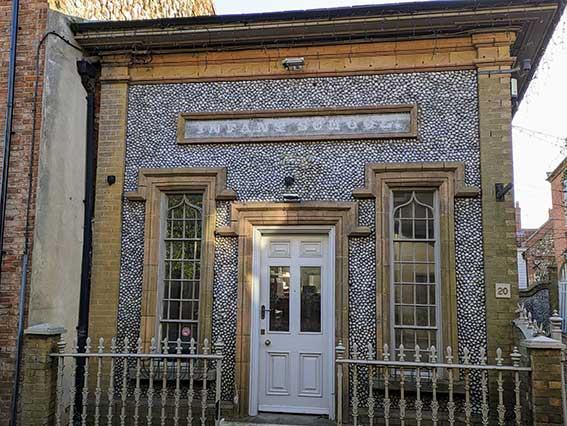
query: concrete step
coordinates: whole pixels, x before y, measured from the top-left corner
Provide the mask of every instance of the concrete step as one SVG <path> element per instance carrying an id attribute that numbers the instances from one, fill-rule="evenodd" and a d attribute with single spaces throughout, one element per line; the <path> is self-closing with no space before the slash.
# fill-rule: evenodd
<path id="1" fill-rule="evenodd" d="M 221 426 L 332 426 L 336 424 L 330 420 L 325 416 L 298 415 L 292 414 L 261 413 L 258 416 L 224 420 Z"/>

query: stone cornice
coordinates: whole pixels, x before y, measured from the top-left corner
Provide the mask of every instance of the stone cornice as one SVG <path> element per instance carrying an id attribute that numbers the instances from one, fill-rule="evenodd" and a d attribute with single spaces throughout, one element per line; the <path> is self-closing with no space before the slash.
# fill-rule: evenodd
<path id="1" fill-rule="evenodd" d="M 227 172 L 225 168 L 176 168 L 168 169 L 165 168 L 161 169 L 139 169 L 138 186 L 137 191 L 131 192 L 126 192 L 125 197 L 131 201 L 144 201 L 148 198 L 148 193 L 154 185 L 163 187 L 167 190 L 172 190 L 178 187 L 185 187 L 189 184 L 195 188 L 200 185 L 204 187 L 212 184 L 215 189 L 213 197 L 217 200 L 234 200 L 237 194 L 232 190 L 227 188 L 226 183 L 226 174 Z"/>
<path id="2" fill-rule="evenodd" d="M 250 203 L 232 203 L 231 208 L 231 226 L 221 227 L 216 230 L 216 235 L 227 237 L 237 237 L 243 233 L 241 226 L 247 223 L 254 225 L 334 225 L 340 222 L 344 228 L 344 233 L 350 237 L 362 237 L 370 235 L 371 231 L 369 227 L 358 226 L 358 203 L 348 202 L 312 202 L 290 203 L 275 203 L 254 202 Z"/>
<path id="3" fill-rule="evenodd" d="M 425 181 L 434 181 L 440 177 L 447 178 L 451 177 L 454 183 L 454 196 L 460 198 L 473 198 L 478 196 L 480 192 L 478 188 L 465 185 L 465 167 L 464 163 L 458 162 L 422 162 L 420 163 L 385 163 L 369 164 L 366 166 L 365 181 L 365 187 L 353 190 L 353 197 L 360 199 L 371 199 L 377 196 L 376 191 L 381 189 L 375 185 L 376 176 L 383 174 L 395 175 L 408 174 L 415 176 L 423 176 Z M 444 176 L 435 174 L 440 171 Z"/>

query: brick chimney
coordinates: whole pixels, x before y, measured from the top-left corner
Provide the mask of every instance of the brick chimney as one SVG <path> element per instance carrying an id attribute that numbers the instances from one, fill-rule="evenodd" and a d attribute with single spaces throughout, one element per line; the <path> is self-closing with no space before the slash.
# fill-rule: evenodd
<path id="1" fill-rule="evenodd" d="M 516 229 L 516 233 L 518 233 L 522 230 L 521 215 L 521 208 L 519 202 L 516 202 L 515 209 L 515 217 Z"/>

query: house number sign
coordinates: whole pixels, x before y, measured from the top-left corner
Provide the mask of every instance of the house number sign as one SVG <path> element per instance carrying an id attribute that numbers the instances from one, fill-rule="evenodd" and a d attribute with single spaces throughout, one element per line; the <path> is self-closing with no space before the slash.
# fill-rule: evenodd
<path id="1" fill-rule="evenodd" d="M 269 111 L 239 112 L 228 114 L 180 114 L 178 129 L 179 144 L 199 143 L 255 142 L 363 139 L 408 138 L 416 137 L 416 109 L 414 105 L 404 105 L 400 106 L 364 108 Z"/>
<path id="2" fill-rule="evenodd" d="M 496 283 L 496 298 L 505 299 L 510 299 L 511 297 L 511 285 L 506 283 Z"/>

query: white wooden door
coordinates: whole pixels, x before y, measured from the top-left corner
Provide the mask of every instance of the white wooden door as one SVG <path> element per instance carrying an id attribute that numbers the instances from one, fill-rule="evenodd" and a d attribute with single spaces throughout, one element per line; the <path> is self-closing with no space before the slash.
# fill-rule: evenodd
<path id="1" fill-rule="evenodd" d="M 329 341 L 330 323 L 333 319 L 333 312 L 328 263 L 328 237 L 316 235 L 296 235 L 287 237 L 277 236 L 262 237 L 260 284 L 260 316 L 258 405 L 259 411 L 314 414 L 329 414 L 330 395 L 329 362 Z"/>

